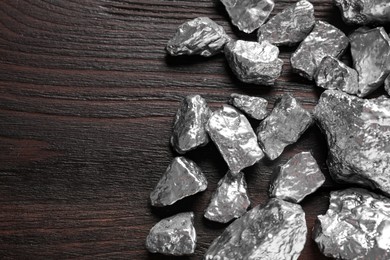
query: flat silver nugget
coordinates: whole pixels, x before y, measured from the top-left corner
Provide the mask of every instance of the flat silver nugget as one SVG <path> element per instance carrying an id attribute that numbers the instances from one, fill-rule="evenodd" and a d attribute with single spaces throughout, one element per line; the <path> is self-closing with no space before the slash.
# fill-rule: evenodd
<path id="1" fill-rule="evenodd" d="M 199 55 L 207 57 L 220 53 L 223 51 L 224 46 L 230 39 L 225 32 L 223 28 L 207 17 L 198 17 L 179 26 L 174 35 L 167 43 L 166 49 L 169 54 L 174 56 L 183 55 Z"/>
<path id="2" fill-rule="evenodd" d="M 313 6 L 310 2 L 305 0 L 301 0 L 293 5 L 291 5 L 273 17 L 266 23 L 261 26 L 258 31 L 258 41 L 261 42 L 265 40 L 269 41 L 269 42 L 278 46 L 286 45 L 288 46 L 295 45 L 301 42 L 311 31 L 315 23 L 314 10 Z"/>
<path id="3" fill-rule="evenodd" d="M 379 27 L 372 29 L 360 28 L 355 31 L 349 36 L 351 45 L 351 51 L 354 68 L 356 69 L 359 75 L 359 85 L 358 96 L 365 97 L 379 87 L 382 86 L 386 77 L 390 72 L 390 39 L 383 27 Z"/>
<path id="4" fill-rule="evenodd" d="M 225 7 L 230 17 L 233 24 L 238 27 L 238 29 L 246 33 L 251 33 L 262 25 L 268 17 L 274 8 L 274 4 L 273 0 L 243 0 L 239 1 L 235 0 L 221 0 Z"/>
<path id="5" fill-rule="evenodd" d="M 268 102 L 266 99 L 259 97 L 250 96 L 233 93 L 230 97 L 229 103 L 243 112 L 250 117 L 255 119 L 260 120 L 264 119 L 268 114 L 267 110 Z"/>
<path id="6" fill-rule="evenodd" d="M 257 206 L 238 219 L 228 226 L 224 232 L 217 238 L 212 243 L 205 255 L 204 260 L 256 260 L 260 259 L 269 260 L 297 260 L 304 246 L 306 239 L 307 230 L 305 218 L 305 214 L 300 205 L 273 198 L 263 207 Z"/>
<path id="7" fill-rule="evenodd" d="M 357 95 L 359 87 L 358 82 L 358 75 L 357 71 L 349 67 L 342 62 L 337 59 L 330 56 L 325 56 L 319 65 L 314 77 L 317 86 L 326 89 L 337 89 L 350 94 Z"/>
<path id="8" fill-rule="evenodd" d="M 311 114 L 303 108 L 295 98 L 288 94 L 286 94 L 276 101 L 273 109 L 269 116 L 260 123 L 257 129 L 257 135 L 260 146 L 269 159 L 273 160 L 280 156 L 285 147 L 296 142 L 299 138 L 313 122 Z"/>
<path id="9" fill-rule="evenodd" d="M 264 155 L 257 142 L 256 134 L 254 132 L 248 120 L 243 114 L 233 107 L 229 105 L 225 105 L 220 109 L 214 111 L 207 124 L 206 127 L 210 137 L 216 145 L 230 169 L 234 173 L 239 173 L 241 170 L 254 164 L 264 157 Z"/>
<path id="10" fill-rule="evenodd" d="M 317 21 L 312 31 L 300 44 L 291 57 L 291 65 L 294 71 L 300 75 L 312 81 L 315 72 L 317 69 L 320 63 L 325 56 L 329 56 L 337 58 L 343 54 L 349 43 L 348 37 L 346 37 L 344 33 L 335 27 L 323 21 Z"/>
<path id="11" fill-rule="evenodd" d="M 335 5 L 338 6 L 342 14 L 342 17 L 345 22 L 349 24 L 355 24 L 364 25 L 373 23 L 380 24 L 390 23 L 390 0 L 334 0 Z"/>
<path id="12" fill-rule="evenodd" d="M 325 215 L 320 215 L 313 232 L 313 238 L 324 255 L 330 257 L 337 259 L 352 260 L 383 260 L 390 259 L 390 200 L 383 196 L 375 194 L 363 189 L 352 188 L 350 189 L 331 192 L 329 208 Z"/>
<path id="13" fill-rule="evenodd" d="M 379 98 L 371 99 L 363 99 L 335 90 L 327 90 L 321 96 L 317 106 L 315 108 L 314 115 L 319 126 L 326 135 L 329 149 L 327 164 L 331 175 L 336 181 L 354 183 L 374 188 L 378 188 L 390 196 L 390 99 L 383 96 Z"/>
<path id="14" fill-rule="evenodd" d="M 240 40 L 232 41 L 225 45 L 225 55 L 229 65 L 233 72 L 237 77 L 240 80 L 246 83 L 265 85 L 274 85 L 276 79 L 280 76 L 283 64 L 282 60 L 278 58 L 279 52 L 279 48 L 266 41 L 260 43 Z"/>
<path id="15" fill-rule="evenodd" d="M 226 223 L 230 221 L 235 218 L 241 217 L 247 210 L 250 204 L 250 201 L 247 194 L 247 186 L 244 175 L 241 171 L 237 174 L 232 174 L 229 170 L 225 175 L 218 183 L 217 190 L 213 194 L 210 202 L 205 212 L 204 217 L 215 222 Z"/>
<path id="16" fill-rule="evenodd" d="M 174 255 L 176 256 L 189 255 L 194 253 L 196 246 L 197 238 L 196 231 L 193 224 L 194 216 L 193 212 L 187 212 L 185 213 L 180 213 L 171 217 L 163 219 L 154 226 L 153 226 L 148 235 L 146 241 L 146 247 L 149 252 L 154 253 L 159 253 L 167 255 Z"/>
<path id="17" fill-rule="evenodd" d="M 310 152 L 302 152 L 295 155 L 283 165 L 279 167 L 276 175 L 270 187 L 270 196 L 296 203 L 300 202 L 308 195 L 314 192 L 325 182 L 325 178 L 316 161 L 313 157 Z"/>
<path id="18" fill-rule="evenodd" d="M 199 95 L 191 95 L 184 98 L 176 114 L 174 123 L 172 136 L 171 139 L 171 143 L 174 148 L 179 154 L 183 154 L 196 148 L 200 146 L 204 146 L 209 142 L 209 138 L 205 128 L 205 126 L 211 114 L 211 111 L 208 106 L 206 101 Z"/>
<path id="19" fill-rule="evenodd" d="M 183 157 L 175 157 L 167 169 L 150 195 L 151 205 L 154 206 L 159 207 L 171 205 L 179 200 L 197 193 L 206 190 L 208 184 L 206 179 L 200 168 L 192 161 Z"/>

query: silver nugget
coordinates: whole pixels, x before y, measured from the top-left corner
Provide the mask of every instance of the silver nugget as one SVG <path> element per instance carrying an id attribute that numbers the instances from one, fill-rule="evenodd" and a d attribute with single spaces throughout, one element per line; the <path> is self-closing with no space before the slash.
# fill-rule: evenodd
<path id="1" fill-rule="evenodd" d="M 217 54 L 223 51 L 224 45 L 231 39 L 226 34 L 223 28 L 207 17 L 198 17 L 179 26 L 174 35 L 167 43 L 166 49 L 169 54 L 174 56 L 183 55 L 199 55 L 207 57 Z"/>
<path id="2" fill-rule="evenodd" d="M 232 172 L 237 173 L 243 169 L 252 165 L 262 159 L 264 155 L 257 142 L 256 136 L 249 122 L 245 116 L 232 106 L 224 105 L 221 109 L 215 111 L 210 118 L 206 127 L 210 137 L 216 145 Z"/>
<path id="3" fill-rule="evenodd" d="M 390 73 L 387 78 L 386 78 L 384 83 L 384 87 L 388 94 L 389 96 L 390 94 Z"/>
<path id="4" fill-rule="evenodd" d="M 248 83 L 267 85 L 273 85 L 276 80 L 280 75 L 282 69 L 283 61 L 278 58 L 279 52 L 279 48 L 266 41 L 260 43 L 247 41 L 238 40 L 229 42 L 225 47 L 225 53 L 229 66 L 237 77 L 242 81 Z"/>
<path id="5" fill-rule="evenodd" d="M 180 213 L 171 217 L 163 219 L 154 226 L 153 226 L 148 235 L 146 241 L 146 247 L 149 252 L 154 253 L 159 253 L 167 255 L 173 255 L 177 256 L 188 255 L 193 254 L 195 250 L 197 240 L 196 231 L 193 224 L 194 216 L 193 212 L 187 212 L 185 213 Z"/>
<path id="6" fill-rule="evenodd" d="M 316 161 L 313 157 L 310 152 L 302 152 L 294 156 L 278 169 L 277 173 L 270 187 L 270 196 L 297 203 L 301 202 L 306 196 L 314 192 L 325 182 L 325 178 Z"/>
<path id="7" fill-rule="evenodd" d="M 273 198 L 263 207 L 257 206 L 235 221 L 230 225 L 226 229 L 219 237 L 215 239 L 207 251 L 204 258 L 206 260 L 216 260 L 220 259 L 229 260 L 250 260 L 261 259 L 296 260 L 299 256 L 305 244 L 307 231 L 305 218 L 305 214 L 300 205 Z"/>
<path id="8" fill-rule="evenodd" d="M 315 117 L 320 127 L 326 135 L 329 148 L 328 160 L 327 162 L 330 173 L 333 178 L 338 181 L 360 184 L 373 188 L 378 188 L 390 195 L 390 99 L 383 97 L 372 99 L 363 99 L 335 90 L 327 90 L 322 94 L 314 112 Z"/>
<path id="9" fill-rule="evenodd" d="M 240 30 L 247 33 L 251 33 L 262 25 L 268 17 L 274 8 L 274 4 L 273 0 L 243 0 L 239 1 L 235 0 L 221 0 L 225 7 L 230 17 L 233 24 Z"/>
<path id="10" fill-rule="evenodd" d="M 390 259 L 390 199 L 380 195 L 375 194 L 363 189 L 354 188 L 346 190 L 331 192 L 330 203 L 329 208 L 325 215 L 318 216 L 318 220 L 314 229 L 313 238 L 324 255 L 337 259 L 352 260 L 359 260 Z"/>
<path id="11" fill-rule="evenodd" d="M 237 174 L 232 174 L 229 170 L 225 175 L 218 183 L 217 190 L 213 194 L 210 202 L 206 210 L 204 215 L 207 219 L 218 222 L 222 223 L 226 223 L 230 221 L 235 218 L 242 216 L 246 211 L 250 204 L 250 202 L 247 193 L 247 186 L 244 175 L 241 171 Z"/>
<path id="12" fill-rule="evenodd" d="M 150 198 L 152 206 L 160 207 L 170 205 L 179 200 L 202 191 L 206 190 L 208 184 L 206 179 L 200 168 L 192 161 L 183 157 L 176 157 L 168 167 L 166 171 L 162 176 L 154 189 L 150 194 Z"/>
<path id="13" fill-rule="evenodd" d="M 317 86 L 326 89 L 337 89 L 345 92 L 351 94 L 356 95 L 358 92 L 358 75 L 357 71 L 349 67 L 342 62 L 337 59 L 330 56 L 325 56 L 321 62 L 314 76 L 315 81 Z"/>
<path id="14" fill-rule="evenodd" d="M 342 13 L 342 17 L 345 22 L 349 24 L 357 24 L 364 25 L 372 23 L 380 23 L 382 24 L 390 22 L 390 1 L 386 0 L 334 0 L 334 2 L 339 8 Z"/>
<path id="15" fill-rule="evenodd" d="M 349 41 L 343 32 L 328 23 L 321 21 L 317 21 L 312 31 L 301 43 L 291 57 L 291 65 L 294 71 L 310 80 L 312 80 L 317 67 L 325 56 L 329 56 L 337 58 L 341 56 L 348 45 Z"/>
<path id="16" fill-rule="evenodd" d="M 360 28 L 358 29 L 350 35 L 351 51 L 354 68 L 356 69 L 359 75 L 359 85 L 358 96 L 365 97 L 379 87 L 382 86 L 386 77 L 390 72 L 390 39 L 383 27 L 378 27 L 373 29 Z"/>
<path id="17" fill-rule="evenodd" d="M 172 145 L 178 153 L 183 154 L 200 146 L 204 146 L 209 142 L 209 138 L 207 133 L 205 129 L 205 125 L 207 122 L 211 114 L 211 111 L 208 106 L 206 101 L 199 95 L 191 95 L 184 98 L 176 114 L 173 129 L 173 133 L 171 139 L 171 143 Z"/>
<path id="18" fill-rule="evenodd" d="M 288 94 L 285 94 L 275 102 L 274 108 L 268 117 L 261 122 L 257 130 L 257 135 L 259 143 L 265 153 L 269 159 L 273 160 L 280 156 L 286 146 L 296 142 L 299 138 L 313 122 L 311 114 L 303 108 L 295 98 Z"/>
<path id="19" fill-rule="evenodd" d="M 293 5 L 291 5 L 273 17 L 266 23 L 261 26 L 258 31 L 258 41 L 260 42 L 266 40 L 273 44 L 278 46 L 285 45 L 294 45 L 300 43 L 310 32 L 312 30 L 315 23 L 314 10 L 313 6 L 310 2 L 305 0 L 301 0 Z"/>
<path id="20" fill-rule="evenodd" d="M 247 115 L 255 119 L 260 120 L 264 119 L 268 114 L 267 109 L 268 102 L 266 99 L 259 97 L 250 96 L 233 93 L 230 97 L 229 103 L 235 107 L 242 111 Z"/>

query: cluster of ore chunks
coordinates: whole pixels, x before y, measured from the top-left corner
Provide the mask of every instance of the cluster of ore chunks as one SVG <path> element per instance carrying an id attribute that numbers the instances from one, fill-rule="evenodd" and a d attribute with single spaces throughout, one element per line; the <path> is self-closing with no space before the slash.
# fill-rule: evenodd
<path id="1" fill-rule="evenodd" d="M 379 191 L 380 195 L 362 188 L 353 188 L 331 192 L 329 208 L 325 215 L 319 215 L 313 231 L 313 238 L 324 255 L 339 259 L 390 259 L 390 198 L 390 135 L 390 99 L 384 96 L 368 99 L 362 99 L 384 84 L 386 90 L 390 93 L 390 39 L 383 27 L 360 27 L 347 37 L 343 32 L 328 23 L 315 20 L 313 5 L 308 1 L 302 0 L 288 7 L 265 22 L 274 7 L 273 0 L 222 0 L 234 25 L 244 32 L 250 33 L 257 29 L 258 42 L 232 40 L 220 26 L 207 17 L 200 17 L 182 24 L 168 43 L 166 49 L 170 55 L 195 55 L 210 56 L 223 52 L 234 74 L 243 82 L 272 86 L 281 73 L 283 62 L 279 57 L 279 45 L 299 45 L 291 57 L 291 67 L 300 75 L 315 82 L 317 86 L 325 89 L 313 113 L 306 111 L 292 95 L 285 94 L 276 101 L 271 112 L 267 111 L 267 100 L 260 97 L 232 94 L 229 103 L 212 112 L 203 98 L 199 95 L 187 96 L 181 103 L 174 122 L 171 144 L 180 155 L 207 144 L 211 140 L 215 144 L 230 169 L 219 183 L 203 216 L 209 220 L 224 223 L 234 220 L 219 237 L 213 240 L 203 259 L 237 260 L 242 259 L 297 259 L 305 245 L 307 230 L 304 212 L 299 204 L 305 197 L 318 189 L 326 180 L 311 152 L 302 152 L 295 155 L 277 170 L 269 190 L 270 199 L 266 205 L 255 207 L 247 211 L 250 204 L 246 189 L 246 182 L 242 170 L 258 162 L 265 157 L 273 160 L 281 155 L 285 147 L 297 141 L 309 126 L 315 121 L 326 136 L 329 150 L 327 164 L 332 177 L 335 181 L 352 183 Z M 178 200 L 205 190 L 208 183 L 201 169 L 192 161 L 182 156 L 174 158 L 150 195 L 151 206 L 160 207 L 174 204 Z M 193 222 L 194 214 L 187 211 L 162 220 L 152 228 L 146 240 L 146 247 L 150 252 L 171 255 L 189 255 L 195 252 L 197 238 Z M 344 22 L 363 25 L 390 23 L 390 0 L 333 0 L 342 12 Z M 349 67 L 338 59 L 350 45 L 353 67 Z M 260 121 L 255 132 L 246 116 Z"/>

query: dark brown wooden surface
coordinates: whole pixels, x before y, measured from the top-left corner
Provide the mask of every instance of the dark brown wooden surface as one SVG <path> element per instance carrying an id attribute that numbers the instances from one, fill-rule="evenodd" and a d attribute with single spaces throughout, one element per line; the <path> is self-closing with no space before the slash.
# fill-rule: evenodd
<path id="1" fill-rule="evenodd" d="M 198 242 L 195 256 L 183 259 L 200 259 L 213 239 L 220 234 L 225 226 L 205 221 L 202 214 L 218 181 L 228 169 L 214 145 L 209 145 L 187 155 L 200 165 L 209 180 L 208 190 L 165 209 L 151 209 L 148 195 L 175 154 L 170 147 L 169 140 L 173 117 L 182 97 L 189 94 L 202 94 L 215 109 L 226 101 L 232 92 L 262 96 L 269 100 L 271 109 L 275 99 L 283 93 L 291 93 L 308 109 L 312 110 L 321 92 L 312 83 L 292 73 L 288 60 L 294 48 L 282 48 L 280 56 L 285 63 L 282 75 L 273 88 L 242 84 L 231 74 L 222 54 L 212 58 L 166 56 L 164 46 L 179 24 L 199 16 L 208 16 L 223 26 L 231 37 L 255 41 L 255 35 L 245 35 L 232 26 L 222 5 L 216 0 L 179 1 L 135 0 L 0 0 L 0 259 L 47 259 L 64 258 L 113 259 L 171 259 L 163 256 L 150 254 L 145 250 L 144 242 L 150 228 L 162 218 L 183 211 L 194 211 Z M 293 145 L 289 146 L 280 158 L 272 162 L 266 160 L 245 170 L 252 205 L 266 202 L 268 185 L 273 168 L 301 150 L 311 150 L 327 176 L 326 184 L 316 193 L 303 201 L 302 206 L 306 212 L 308 228 L 312 229 L 316 215 L 326 212 L 329 190 L 341 188 L 330 180 L 326 167 L 326 143 L 318 128 L 314 125 Z M 348 32 L 331 0 L 313 0 L 317 18 L 328 21 Z M 323 259 L 309 233 L 307 242 L 300 259 Z M 273 15 L 295 0 L 277 0 Z"/>

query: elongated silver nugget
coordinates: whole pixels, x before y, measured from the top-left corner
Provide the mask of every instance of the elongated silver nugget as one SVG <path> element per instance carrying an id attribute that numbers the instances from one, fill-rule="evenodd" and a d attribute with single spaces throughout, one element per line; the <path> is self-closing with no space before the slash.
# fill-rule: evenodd
<path id="1" fill-rule="evenodd" d="M 209 57 L 222 52 L 224 45 L 229 41 L 229 37 L 226 34 L 223 28 L 207 17 L 199 17 L 180 25 L 175 34 L 167 43 L 166 49 L 169 54 L 174 56 L 183 55 L 199 55 Z"/>
<path id="2" fill-rule="evenodd" d="M 273 109 L 269 116 L 260 123 L 257 129 L 257 134 L 259 143 L 267 157 L 273 160 L 280 156 L 286 146 L 296 142 L 299 138 L 313 122 L 312 117 L 309 112 L 304 109 L 295 98 L 288 94 L 286 94 L 276 101 Z"/>
<path id="3" fill-rule="evenodd" d="M 208 106 L 206 101 L 199 95 L 191 95 L 184 98 L 176 114 L 175 119 L 171 141 L 172 145 L 178 153 L 183 154 L 200 146 L 204 146 L 209 142 L 209 138 L 207 133 L 205 129 L 205 126 L 211 114 L 211 111 Z"/>
<path id="4" fill-rule="evenodd" d="M 247 193 L 247 186 L 244 175 L 242 172 L 235 174 L 229 172 L 219 181 L 217 189 L 213 194 L 210 202 L 208 206 L 204 215 L 207 219 L 218 222 L 222 223 L 226 223 L 230 221 L 235 218 L 242 216 L 246 211 L 250 204 L 250 202 Z"/>
<path id="5" fill-rule="evenodd" d="M 248 120 L 243 114 L 233 107 L 229 105 L 224 105 L 221 109 L 214 111 L 208 122 L 206 128 L 211 138 L 216 145 L 232 172 L 237 173 L 241 171 L 241 170 L 254 164 L 264 157 L 264 155 L 257 142 L 256 134 L 254 132 Z"/>

